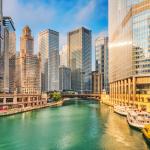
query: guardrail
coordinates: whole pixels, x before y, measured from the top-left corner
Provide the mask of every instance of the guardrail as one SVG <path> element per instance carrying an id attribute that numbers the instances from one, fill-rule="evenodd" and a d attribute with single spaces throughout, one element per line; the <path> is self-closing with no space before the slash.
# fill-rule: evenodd
<path id="1" fill-rule="evenodd" d="M 101 99 L 101 95 L 99 94 L 62 94 L 62 97 L 65 98 L 76 98 L 74 97 L 83 98 L 95 98 L 100 100 Z"/>

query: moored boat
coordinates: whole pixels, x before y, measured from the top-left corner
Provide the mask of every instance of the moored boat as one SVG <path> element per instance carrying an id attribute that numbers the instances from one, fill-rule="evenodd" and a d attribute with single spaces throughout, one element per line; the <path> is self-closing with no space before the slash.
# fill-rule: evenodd
<path id="1" fill-rule="evenodd" d="M 150 144 L 150 124 L 147 125 L 146 124 L 142 130 L 143 135 L 147 143 Z"/>
<path id="2" fill-rule="evenodd" d="M 114 112 L 123 116 L 126 116 L 127 114 L 127 113 L 124 106 L 114 106 Z"/>
<path id="3" fill-rule="evenodd" d="M 150 114 L 146 112 L 134 110 L 130 111 L 128 111 L 127 116 L 127 120 L 130 126 L 135 128 L 138 129 L 143 129 L 145 125 L 146 125 L 150 124 Z"/>
<path id="4" fill-rule="evenodd" d="M 129 106 L 123 106 L 117 105 L 115 106 L 114 107 L 114 112 L 118 114 L 123 116 L 127 116 L 127 112 L 131 109 L 130 108 Z"/>

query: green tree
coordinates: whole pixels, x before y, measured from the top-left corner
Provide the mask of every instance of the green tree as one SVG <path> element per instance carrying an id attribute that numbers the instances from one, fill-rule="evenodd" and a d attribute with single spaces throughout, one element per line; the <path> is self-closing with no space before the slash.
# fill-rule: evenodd
<path id="1" fill-rule="evenodd" d="M 60 92 L 55 92 L 52 94 L 52 98 L 55 100 L 53 101 L 59 101 L 61 98 L 62 97 Z"/>

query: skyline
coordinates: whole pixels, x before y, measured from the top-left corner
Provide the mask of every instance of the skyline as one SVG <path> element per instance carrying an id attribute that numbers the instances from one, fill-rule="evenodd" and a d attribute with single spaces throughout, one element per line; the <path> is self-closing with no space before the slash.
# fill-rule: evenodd
<path id="1" fill-rule="evenodd" d="M 67 0 L 58 0 L 57 2 L 54 0 L 42 0 L 44 1 L 37 0 L 36 2 L 33 0 L 13 0 L 13 1 L 5 0 L 4 3 L 3 12 L 4 10 L 4 16 L 11 16 L 14 21 L 16 29 L 17 41 L 17 51 L 21 50 L 20 49 L 20 38 L 22 30 L 22 29 L 25 25 L 29 25 L 32 30 L 32 33 L 35 40 L 35 52 L 37 52 L 38 51 L 37 42 L 38 33 L 48 28 L 58 31 L 60 34 L 60 46 L 59 50 L 62 50 L 62 46 L 66 44 L 67 40 L 67 33 L 82 26 L 84 26 L 89 29 L 92 30 L 92 37 L 93 41 L 92 50 L 92 70 L 96 69 L 95 68 L 95 61 L 94 63 L 95 56 L 95 52 L 94 43 L 95 39 L 100 33 L 103 34 L 107 34 L 108 22 L 108 1 L 106 0 L 99 0 L 101 1 L 93 0 L 74 0 L 67 2 L 65 1 Z M 107 12 L 105 13 L 100 13 L 102 12 Z M 9 6 L 8 4 L 7 6 L 8 2 L 9 1 Z M 96 15 L 99 14 L 101 15 Z"/>
<path id="2" fill-rule="evenodd" d="M 30 150 L 34 149 L 39 150 L 45 149 L 64 150 L 91 150 L 131 149 L 148 150 L 150 147 L 150 0 L 10 0 L 0 0 L 0 87 L 0 118 L 2 118 L 0 125 L 0 134 L 3 135 L 0 141 L 0 149 L 9 150 Z"/>

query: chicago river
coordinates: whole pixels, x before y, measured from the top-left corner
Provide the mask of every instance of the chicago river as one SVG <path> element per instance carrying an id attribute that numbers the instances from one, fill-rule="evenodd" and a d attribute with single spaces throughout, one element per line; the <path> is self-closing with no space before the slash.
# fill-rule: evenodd
<path id="1" fill-rule="evenodd" d="M 11 149 L 20 150 L 105 150 L 109 149 L 114 150 L 128 150 L 126 149 L 135 150 L 149 150 L 142 136 L 141 132 L 134 130 L 129 127 L 127 123 L 126 118 L 120 116 L 114 113 L 112 108 L 94 101 L 88 101 L 84 100 L 82 101 L 74 100 L 71 101 L 65 102 L 63 106 L 59 107 L 49 108 L 42 109 L 15 115 L 0 118 L 0 135 L 4 135 L 0 137 L 0 150 L 13 150 Z"/>

